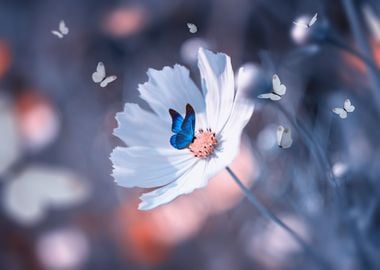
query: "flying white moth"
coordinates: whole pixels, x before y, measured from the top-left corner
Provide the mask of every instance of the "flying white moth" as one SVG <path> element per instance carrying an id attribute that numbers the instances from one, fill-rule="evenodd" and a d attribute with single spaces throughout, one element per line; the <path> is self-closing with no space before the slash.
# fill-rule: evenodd
<path id="1" fill-rule="evenodd" d="M 197 30 L 198 30 L 196 25 L 191 23 L 187 23 L 187 27 L 189 28 L 189 32 L 193 34 L 197 32 Z"/>
<path id="2" fill-rule="evenodd" d="M 294 21 L 293 23 L 296 25 L 306 29 L 310 28 L 317 20 L 317 15 L 319 14 L 315 13 L 313 17 L 312 17 L 308 23 L 306 23 L 298 21 L 299 22 Z"/>
<path id="3" fill-rule="evenodd" d="M 59 24 L 59 28 L 58 30 L 54 30 L 50 32 L 55 35 L 59 38 L 61 39 L 62 38 L 69 33 L 69 29 L 68 28 L 63 20 L 61 20 Z"/>
<path id="4" fill-rule="evenodd" d="M 335 108 L 332 110 L 335 114 L 339 115 L 339 117 L 343 119 L 347 118 L 349 112 L 353 112 L 355 110 L 355 106 L 352 105 L 350 100 L 348 99 L 347 98 L 344 102 L 343 108 Z"/>
<path id="5" fill-rule="evenodd" d="M 277 129 L 277 143 L 279 147 L 284 149 L 289 148 L 292 144 L 293 141 L 291 135 L 291 130 L 280 125 Z"/>
<path id="6" fill-rule="evenodd" d="M 277 74 L 274 74 L 272 80 L 272 88 L 273 88 L 271 93 L 262 94 L 258 96 L 258 98 L 267 99 L 274 100 L 272 101 L 277 101 L 281 99 L 284 94 L 285 96 L 286 91 L 286 87 L 283 83 L 282 85 L 281 82 Z"/>
<path id="7" fill-rule="evenodd" d="M 104 62 L 99 62 L 96 70 L 92 75 L 92 79 L 96 84 L 100 83 L 101 88 L 102 87 L 105 87 L 110 83 L 116 80 L 117 78 L 118 77 L 114 75 L 106 77 L 105 67 L 103 63 Z"/>

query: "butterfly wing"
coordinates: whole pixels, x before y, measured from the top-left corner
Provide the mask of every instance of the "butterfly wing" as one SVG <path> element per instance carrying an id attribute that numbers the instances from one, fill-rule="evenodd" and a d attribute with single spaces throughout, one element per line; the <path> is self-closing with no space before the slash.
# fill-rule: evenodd
<path id="1" fill-rule="evenodd" d="M 191 105 L 187 103 L 186 108 L 186 115 L 183 121 L 181 126 L 181 130 L 170 138 L 170 142 L 172 146 L 178 149 L 182 149 L 186 148 L 189 144 L 191 144 L 194 138 L 195 126 L 195 112 Z"/>
<path id="2" fill-rule="evenodd" d="M 307 27 L 309 26 L 304 23 L 298 22 L 293 21 L 295 22 L 292 23 L 299 27 L 301 27 L 305 29 L 309 28 Z"/>
<path id="3" fill-rule="evenodd" d="M 293 141 L 291 135 L 291 130 L 282 126 L 279 126 L 277 130 L 277 143 L 280 148 L 289 148 L 292 144 Z"/>
<path id="4" fill-rule="evenodd" d="M 195 112 L 193 108 L 190 104 L 187 104 L 186 107 L 186 115 L 184 120 L 181 126 L 181 132 L 183 132 L 187 134 L 191 137 L 191 141 L 193 139 L 195 130 Z"/>
<path id="5" fill-rule="evenodd" d="M 353 112 L 355 110 L 355 106 L 352 105 L 350 100 L 348 99 L 347 98 L 344 102 L 344 109 L 348 112 Z"/>
<path id="6" fill-rule="evenodd" d="M 277 101 L 281 99 L 281 96 L 276 95 L 272 93 L 265 93 L 267 94 L 262 94 L 258 96 L 258 98 L 265 99 L 269 99 L 273 101 Z"/>
<path id="7" fill-rule="evenodd" d="M 169 109 L 169 113 L 172 119 L 172 132 L 175 133 L 179 133 L 181 131 L 181 127 L 184 120 L 182 116 L 176 111 L 172 109 Z"/>
<path id="8" fill-rule="evenodd" d="M 98 83 L 102 81 L 105 77 L 105 67 L 103 63 L 101 62 L 99 62 L 97 66 L 97 70 L 92 74 L 92 78 L 95 83 Z"/>
<path id="9" fill-rule="evenodd" d="M 110 83 L 116 80 L 117 78 L 117 76 L 113 75 L 114 76 L 110 76 L 104 79 L 100 84 L 100 86 L 104 88 L 105 87 Z"/>
<path id="10" fill-rule="evenodd" d="M 310 28 L 317 20 L 317 18 L 318 14 L 316 12 L 315 14 L 310 21 L 308 25 Z"/>
<path id="11" fill-rule="evenodd" d="M 191 23 L 187 23 L 187 25 L 189 29 L 190 33 L 196 33 L 197 31 L 197 26 L 196 25 Z"/>
<path id="12" fill-rule="evenodd" d="M 291 135 L 291 130 L 286 128 L 283 134 L 281 144 L 281 148 L 285 148 L 284 149 L 291 147 L 293 141 Z"/>
<path id="13" fill-rule="evenodd" d="M 339 115 L 339 117 L 343 119 L 347 118 L 347 112 L 342 108 L 334 108 L 333 111 L 335 114 Z"/>
<path id="14" fill-rule="evenodd" d="M 69 30 L 65 24 L 65 23 L 62 19 L 59 24 L 59 28 L 60 32 L 64 35 L 67 35 L 69 32 Z"/>
<path id="15" fill-rule="evenodd" d="M 54 30 L 50 32 L 60 38 L 63 38 L 63 35 L 59 32 Z"/>
<path id="16" fill-rule="evenodd" d="M 272 78 L 273 91 L 277 94 L 281 96 L 285 95 L 286 91 L 286 87 L 283 83 L 282 85 L 281 82 L 277 74 L 274 74 Z"/>
<path id="17" fill-rule="evenodd" d="M 276 133 L 277 145 L 279 146 L 281 145 L 282 137 L 284 132 L 284 128 L 283 126 L 279 126 L 277 129 Z"/>

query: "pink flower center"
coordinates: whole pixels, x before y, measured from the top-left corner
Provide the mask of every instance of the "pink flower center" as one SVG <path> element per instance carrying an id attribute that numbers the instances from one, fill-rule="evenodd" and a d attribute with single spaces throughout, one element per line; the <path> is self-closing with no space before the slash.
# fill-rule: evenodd
<path id="1" fill-rule="evenodd" d="M 193 154 L 195 157 L 202 158 L 206 158 L 213 153 L 218 141 L 217 141 L 215 133 L 210 130 L 212 129 L 208 129 L 205 131 L 201 129 L 200 128 L 197 135 L 195 135 L 193 142 L 188 146 L 190 150 Z"/>

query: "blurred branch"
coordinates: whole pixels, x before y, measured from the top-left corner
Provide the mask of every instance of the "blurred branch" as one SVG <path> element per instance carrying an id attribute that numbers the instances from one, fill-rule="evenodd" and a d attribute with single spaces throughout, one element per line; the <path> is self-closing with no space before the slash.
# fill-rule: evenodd
<path id="1" fill-rule="evenodd" d="M 365 36 L 364 31 L 362 31 L 359 18 L 357 12 L 357 6 L 356 8 L 352 0 L 341 0 L 342 4 L 344 8 L 355 39 L 361 53 L 366 58 L 371 58 L 372 54 L 370 45 L 368 41 Z M 380 77 L 377 70 L 374 66 L 369 64 L 367 60 L 363 62 L 367 65 L 370 79 L 373 86 L 373 92 L 377 108 L 380 108 Z"/>
<path id="2" fill-rule="evenodd" d="M 275 103 L 276 106 L 292 124 L 293 126 L 301 136 L 301 137 L 306 144 L 310 146 L 311 151 L 319 162 L 321 164 L 322 170 L 326 170 L 329 181 L 334 191 L 336 198 L 337 205 L 338 209 L 337 214 L 341 216 L 342 220 L 346 223 L 355 243 L 357 252 L 363 269 L 372 269 L 371 265 L 371 261 L 368 257 L 365 251 L 365 246 L 363 240 L 359 231 L 356 224 L 350 217 L 348 211 L 347 203 L 339 185 L 332 171 L 331 165 L 327 157 L 324 153 L 322 148 L 317 142 L 309 131 L 296 117 L 292 117 L 288 111 L 279 103 Z"/>
<path id="3" fill-rule="evenodd" d="M 247 198 L 262 215 L 270 220 L 282 228 L 290 234 L 293 238 L 304 250 L 322 269 L 332 269 L 320 256 L 316 254 L 306 242 L 293 230 L 289 227 L 278 217 L 272 212 L 259 202 L 253 193 L 251 193 L 249 189 L 245 186 L 231 169 L 227 165 L 226 169 L 230 175 L 237 184 Z"/>

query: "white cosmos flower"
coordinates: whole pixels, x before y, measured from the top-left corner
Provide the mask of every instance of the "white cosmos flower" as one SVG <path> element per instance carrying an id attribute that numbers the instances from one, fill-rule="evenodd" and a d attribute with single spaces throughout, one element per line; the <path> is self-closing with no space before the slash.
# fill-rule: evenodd
<path id="1" fill-rule="evenodd" d="M 254 105 L 243 98 L 241 91 L 235 91 L 234 76 L 230 59 L 227 55 L 220 53 L 215 54 L 209 50 L 200 49 L 198 53 L 198 62 L 202 83 L 201 92 L 190 78 L 188 69 L 179 65 L 172 67 L 165 67 L 161 70 L 149 69 L 147 73 L 149 77 L 149 81 L 139 86 L 140 97 L 149 104 L 153 112 L 142 109 L 138 104 L 125 103 L 124 111 L 117 114 L 118 127 L 113 133 L 124 141 L 129 147 L 116 147 L 112 153 L 110 158 L 113 163 L 113 176 L 117 184 L 126 187 L 157 188 L 155 190 L 145 193 L 141 197 L 140 210 L 148 210 L 171 201 L 180 195 L 189 193 L 198 188 L 204 187 L 210 178 L 230 164 L 238 153 L 241 133 L 253 113 Z M 172 120 L 168 111 L 172 109 L 178 112 L 184 117 L 186 104 L 190 104 L 195 110 L 195 133 L 193 141 L 188 147 L 180 150 L 175 148 L 170 144 Z M 214 133 L 216 138 L 210 142 Z M 197 151 L 202 155 L 195 156 Z"/>

